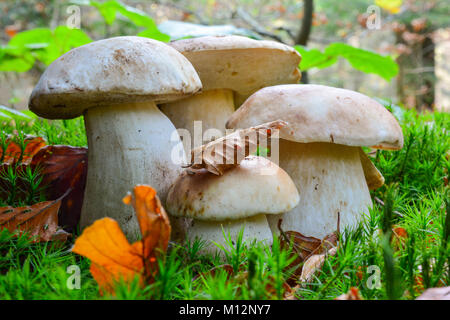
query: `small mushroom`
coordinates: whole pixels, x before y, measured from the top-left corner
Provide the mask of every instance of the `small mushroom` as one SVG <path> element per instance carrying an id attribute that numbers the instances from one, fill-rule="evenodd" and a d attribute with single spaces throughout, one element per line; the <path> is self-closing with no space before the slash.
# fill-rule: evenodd
<path id="1" fill-rule="evenodd" d="M 276 215 L 290 210 L 298 204 L 299 200 L 298 192 L 293 182 L 286 172 L 280 168 L 274 163 L 262 157 L 254 156 L 248 156 L 237 166 L 227 171 L 221 176 L 210 173 L 205 169 L 192 173 L 184 172 L 169 189 L 167 201 L 167 211 L 174 216 L 193 218 L 192 224 L 187 232 L 188 238 L 192 240 L 198 237 L 207 241 L 204 252 L 215 252 L 214 242 L 225 245 L 222 227 L 226 234 L 230 234 L 232 240 L 235 241 L 241 228 L 244 227 L 243 239 L 264 241 L 271 245 L 272 239 L 272 234 L 267 221 L 266 215 Z"/>
<path id="2" fill-rule="evenodd" d="M 128 36 L 112 38 L 94 42 L 71 50 L 52 63 L 45 71 L 31 94 L 28 108 L 40 116 L 51 119 L 69 119 L 84 115 L 88 145 L 88 167 L 87 180 L 81 218 L 81 226 L 85 227 L 101 217 L 109 216 L 117 220 L 126 234 L 133 237 L 140 232 L 133 210 L 121 203 L 122 198 L 135 184 L 149 184 L 156 189 L 163 204 L 169 187 L 182 171 L 179 165 L 172 157 L 172 152 L 181 142 L 172 123 L 157 107 L 155 103 L 171 101 L 193 94 L 201 89 L 201 83 L 196 72 L 190 62 L 176 50 L 161 42 L 146 38 Z M 181 159 L 185 156 L 181 149 Z"/>
<path id="3" fill-rule="evenodd" d="M 383 184 L 384 179 L 359 146 L 370 146 L 381 149 L 396 150 L 402 148 L 403 144 L 402 130 L 393 115 L 384 107 L 376 101 L 362 94 L 348 90 L 318 85 L 281 85 L 262 89 L 250 96 L 244 103 L 230 118 L 227 123 L 227 128 L 245 128 L 278 119 L 286 121 L 287 125 L 280 129 L 279 154 L 279 164 L 292 178 L 300 193 L 300 204 L 289 212 L 281 215 L 283 229 L 297 231 L 305 235 L 321 238 L 336 230 L 339 215 L 341 228 L 355 225 L 364 211 L 372 205 L 368 184 L 373 188 Z M 277 232 L 278 216 L 268 217 L 272 231 Z"/>
<path id="4" fill-rule="evenodd" d="M 256 40 L 240 36 L 207 36 L 197 38 L 174 41 L 170 45 L 179 51 L 191 62 L 198 73 L 203 85 L 203 91 L 188 98 L 172 103 L 163 104 L 159 107 L 171 120 L 177 128 L 187 129 L 194 138 L 194 121 L 202 121 L 202 130 L 217 129 L 210 135 L 216 139 L 225 133 L 225 122 L 235 110 L 249 95 L 263 87 L 280 84 L 293 83 L 298 83 L 301 77 L 298 67 L 301 59 L 300 55 L 294 48 L 277 42 Z M 186 152 L 190 151 L 191 146 L 187 145 Z M 202 141 L 201 144 L 207 143 L 211 141 Z"/>

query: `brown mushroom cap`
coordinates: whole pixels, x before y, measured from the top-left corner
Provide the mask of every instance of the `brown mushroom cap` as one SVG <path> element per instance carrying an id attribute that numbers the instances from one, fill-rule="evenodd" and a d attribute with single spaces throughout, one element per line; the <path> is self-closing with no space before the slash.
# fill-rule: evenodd
<path id="1" fill-rule="evenodd" d="M 256 40 L 245 37 L 234 36 L 209 36 L 175 41 L 169 44 L 184 55 L 193 64 L 201 79 L 204 90 L 219 89 L 230 89 L 241 95 L 247 96 L 259 89 L 267 86 L 290 83 L 298 83 L 301 77 L 298 67 L 302 57 L 294 48 L 277 42 L 264 40 Z"/>
<path id="2" fill-rule="evenodd" d="M 176 181 L 169 190 L 166 207 L 168 212 L 174 216 L 181 216 L 194 218 L 200 220 L 218 221 L 238 219 L 254 216 L 258 214 L 278 214 L 291 210 L 299 203 L 299 194 L 293 182 L 286 172 L 274 163 L 262 157 L 249 156 L 237 166 L 225 172 L 221 177 L 209 172 L 205 169 L 190 175 L 186 170 Z"/>
<path id="3" fill-rule="evenodd" d="M 286 121 L 288 125 L 280 129 L 280 137 L 287 140 L 304 143 L 317 142 L 326 142 L 351 146 L 370 146 L 375 148 L 396 150 L 403 147 L 403 136 L 401 128 L 394 116 L 378 102 L 362 94 L 349 90 L 319 85 L 280 85 L 265 88 L 258 91 L 249 97 L 242 105 L 229 119 L 226 124 L 226 128 L 246 128 L 278 119 Z"/>
<path id="4" fill-rule="evenodd" d="M 171 101 L 195 93 L 201 89 L 201 83 L 196 72 L 190 62 L 180 53 L 162 42 L 142 37 L 128 36 L 107 39 L 93 42 L 69 51 L 51 64 L 42 75 L 30 98 L 29 106 L 30 110 L 43 117 L 53 119 L 66 119 L 80 116 L 87 108 L 105 105 L 132 102 L 155 101 L 155 103 Z"/>

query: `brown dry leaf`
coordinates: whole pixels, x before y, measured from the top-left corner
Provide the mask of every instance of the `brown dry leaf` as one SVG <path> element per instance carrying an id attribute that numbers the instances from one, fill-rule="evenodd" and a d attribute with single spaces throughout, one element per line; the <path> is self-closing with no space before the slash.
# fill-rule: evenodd
<path id="1" fill-rule="evenodd" d="M 331 255 L 333 256 L 336 254 L 337 250 L 335 247 L 330 249 L 326 252 L 325 253 L 317 254 L 312 255 L 304 262 L 300 278 L 301 283 L 302 282 L 310 282 L 313 278 L 314 275 L 316 271 L 321 269 L 327 256 Z"/>
<path id="2" fill-rule="evenodd" d="M 46 143 L 43 138 L 39 137 L 30 136 L 26 136 L 24 140 L 25 146 L 23 153 L 21 147 L 9 137 L 6 142 L 7 146 L 4 154 L 0 148 L 0 163 L 7 165 L 22 164 L 26 165 L 30 163 L 33 156 L 42 148 L 46 146 Z"/>
<path id="3" fill-rule="evenodd" d="M 114 284 L 121 279 L 126 282 L 132 281 L 137 276 L 141 284 L 151 283 L 157 271 L 157 257 L 167 250 L 171 229 L 168 217 L 157 196 L 155 190 L 148 186 L 140 185 L 133 188 L 133 194 L 128 195 L 123 199 L 124 203 L 133 205 L 137 216 L 143 240 L 130 244 L 115 220 L 110 218 L 105 218 L 98 220 L 84 230 L 81 236 L 77 238 L 72 251 L 86 257 L 91 260 L 91 273 L 99 285 L 101 292 L 108 292 L 114 295 Z"/>
<path id="4" fill-rule="evenodd" d="M 274 131 L 280 129 L 288 124 L 280 119 L 276 121 L 270 122 L 257 126 L 245 129 L 239 129 L 232 133 L 195 149 L 191 151 L 191 163 L 186 167 L 188 171 L 193 172 L 205 168 L 210 172 L 217 175 L 222 175 L 227 170 L 235 166 L 239 165 L 242 160 L 249 155 L 254 154 L 263 141 L 265 147 L 269 146 L 269 139 L 273 137 Z"/>
<path id="5" fill-rule="evenodd" d="M 87 148 L 56 145 L 54 146 L 47 146 L 39 150 L 34 156 L 30 165 L 33 167 L 39 166 L 42 170 L 43 180 L 42 184 L 46 186 L 47 198 L 52 199 L 58 198 L 70 188 L 69 194 L 62 200 L 59 216 L 59 222 L 67 231 L 71 232 L 75 230 L 80 218 L 82 204 L 83 200 L 87 174 Z"/>
<path id="6" fill-rule="evenodd" d="M 446 286 L 448 287 L 436 288 L 431 288 L 424 291 L 420 296 L 415 299 L 418 300 L 450 300 L 450 286 Z"/>
<path id="7" fill-rule="evenodd" d="M 307 237 L 296 231 L 283 231 L 281 228 L 282 218 L 278 222 L 278 227 L 281 236 L 280 243 L 282 248 L 288 248 L 292 244 L 292 252 L 295 256 L 295 260 L 288 266 L 288 269 L 296 268 L 295 270 L 287 281 L 288 284 L 295 285 L 300 277 L 303 282 L 302 276 L 309 279 L 317 269 L 316 266 L 322 266 L 323 262 L 320 264 L 322 260 L 321 256 L 324 256 L 323 261 L 324 261 L 326 254 L 337 247 L 339 228 L 339 220 L 338 223 L 338 231 L 326 236 L 321 240 L 314 237 Z"/>
<path id="8" fill-rule="evenodd" d="M 360 294 L 359 289 L 355 287 L 351 287 L 348 293 L 344 294 L 341 295 L 334 299 L 337 300 L 363 300 L 363 299 Z"/>
<path id="9" fill-rule="evenodd" d="M 65 241 L 70 234 L 58 229 L 58 213 L 61 203 L 62 197 L 56 200 L 37 203 L 31 206 L 23 207 L 6 207 L 0 208 L 0 229 L 6 228 L 11 232 L 27 232 L 30 236 L 35 237 L 36 241 L 47 241 L 60 240 Z"/>

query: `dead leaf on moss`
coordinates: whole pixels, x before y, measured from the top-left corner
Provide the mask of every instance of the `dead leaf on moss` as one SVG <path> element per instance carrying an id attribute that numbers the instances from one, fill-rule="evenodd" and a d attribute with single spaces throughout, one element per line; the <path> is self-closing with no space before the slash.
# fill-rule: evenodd
<path id="1" fill-rule="evenodd" d="M 139 185 L 133 188 L 133 193 L 126 196 L 123 200 L 125 204 L 134 206 L 143 239 L 130 245 L 116 220 L 109 218 L 104 218 L 96 221 L 84 230 L 81 236 L 77 238 L 71 251 L 86 257 L 91 260 L 91 273 L 99 285 L 100 291 L 114 294 L 114 284 L 120 280 L 128 282 L 138 277 L 141 285 L 153 282 L 154 277 L 158 271 L 157 264 L 157 258 L 167 250 L 171 229 L 168 217 L 158 198 L 154 189 L 144 185 Z"/>
<path id="2" fill-rule="evenodd" d="M 216 175 L 222 175 L 227 170 L 240 164 L 244 158 L 256 152 L 259 146 L 269 146 L 269 141 L 278 130 L 288 124 L 282 120 L 278 120 L 257 126 L 245 129 L 239 129 L 232 133 L 195 149 L 191 151 L 191 163 L 186 167 L 188 171 L 195 172 L 201 169 L 205 168 L 210 172 Z"/>
<path id="3" fill-rule="evenodd" d="M 314 254 L 307 258 L 303 265 L 302 272 L 301 271 L 300 281 L 303 282 L 311 282 L 315 273 L 322 268 L 326 258 L 331 255 L 332 256 L 336 255 L 337 250 L 336 248 L 332 248 L 327 251 L 327 252 L 319 254 Z"/>
<path id="4" fill-rule="evenodd" d="M 23 153 L 19 144 L 16 143 L 13 139 L 9 138 L 6 140 L 7 147 L 4 154 L 0 148 L 0 162 L 4 165 L 10 165 L 21 164 L 26 165 L 30 163 L 33 156 L 42 148 L 47 145 L 44 139 L 40 137 L 26 136 L 24 140 L 25 147 Z"/>
<path id="5" fill-rule="evenodd" d="M 292 252 L 295 256 L 295 260 L 289 265 L 287 269 L 295 269 L 287 281 L 288 284 L 295 285 L 298 280 L 309 282 L 316 271 L 322 267 L 324 261 L 328 254 L 335 254 L 338 240 L 339 226 L 339 220 L 338 223 L 338 231 L 326 236 L 321 240 L 314 237 L 309 237 L 295 231 L 283 231 L 281 228 L 282 218 L 278 222 L 278 227 L 281 236 L 280 243 L 282 248 L 287 248 L 292 244 Z"/>
<path id="6" fill-rule="evenodd" d="M 46 186 L 46 195 L 48 199 L 54 199 L 58 198 L 69 189 L 72 191 L 62 200 L 59 216 L 59 222 L 68 232 L 73 232 L 79 222 L 84 195 L 87 173 L 87 148 L 58 145 L 46 146 L 39 150 L 34 156 L 30 164 L 33 167 L 40 166 L 43 178 L 42 184 Z"/>
<path id="7" fill-rule="evenodd" d="M 4 207 L 0 208 L 0 229 L 7 229 L 11 232 L 26 232 L 37 241 L 48 241 L 59 240 L 66 241 L 69 234 L 59 229 L 58 224 L 58 212 L 61 204 L 62 196 L 56 200 L 37 203 L 31 206 L 23 207 Z"/>

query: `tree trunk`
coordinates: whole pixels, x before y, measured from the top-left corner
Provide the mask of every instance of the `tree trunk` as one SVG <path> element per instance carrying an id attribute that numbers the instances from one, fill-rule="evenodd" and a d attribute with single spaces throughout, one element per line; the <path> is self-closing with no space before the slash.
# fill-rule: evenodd
<path id="1" fill-rule="evenodd" d="M 304 13 L 303 18 L 301 22 L 301 27 L 295 41 L 295 44 L 306 46 L 310 35 L 312 26 L 313 16 L 314 7 L 313 0 L 304 0 L 304 7 L 303 11 Z M 308 75 L 305 70 L 302 74 L 302 83 L 308 83 Z"/>

